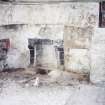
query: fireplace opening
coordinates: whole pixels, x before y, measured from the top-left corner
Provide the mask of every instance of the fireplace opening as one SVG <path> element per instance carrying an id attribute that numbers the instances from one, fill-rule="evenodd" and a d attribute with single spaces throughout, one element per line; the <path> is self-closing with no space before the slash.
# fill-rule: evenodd
<path id="1" fill-rule="evenodd" d="M 30 51 L 30 65 L 36 66 L 35 67 L 40 69 L 39 71 L 43 72 L 42 71 L 44 70 L 40 70 L 42 69 L 46 69 L 48 68 L 44 68 L 43 64 L 46 63 L 47 65 L 46 61 L 47 61 L 51 58 L 48 58 L 49 54 L 51 54 L 49 55 L 54 54 L 55 52 L 55 56 L 56 60 L 55 61 L 51 61 L 50 63 L 52 62 L 52 66 L 54 62 L 57 62 L 57 67 L 62 66 L 64 66 L 64 51 L 63 44 L 63 40 L 58 41 L 57 39 L 57 41 L 48 39 L 29 39 L 28 42 L 28 47 Z M 46 47 L 49 49 L 49 48 L 56 49 L 54 50 L 50 50 L 53 51 L 53 53 L 52 52 L 50 53 L 52 54 L 48 53 L 48 56 L 47 53 L 48 52 L 50 51 L 45 49 L 47 48 Z M 45 54 L 44 60 L 42 59 L 44 55 Z M 49 66 L 48 64 L 47 66 Z M 53 48 L 52 47 L 53 45 Z M 53 56 L 54 58 L 54 55 Z"/>
<path id="2" fill-rule="evenodd" d="M 34 48 L 30 49 L 30 64 L 34 64 L 34 49 L 32 49 Z"/>
<path id="3" fill-rule="evenodd" d="M 34 63 L 34 52 L 35 54 L 34 49 L 34 43 L 30 40 L 29 39 L 29 43 L 28 47 L 30 51 L 30 65 L 33 65 Z"/>
<path id="4" fill-rule="evenodd" d="M 64 65 L 64 49 L 62 48 L 58 48 L 58 50 L 60 54 L 59 53 L 60 64 L 63 65 Z"/>
<path id="5" fill-rule="evenodd" d="M 2 71 L 8 68 L 8 65 L 6 61 L 7 58 L 7 54 L 10 47 L 10 40 L 8 39 L 0 39 L 0 71 Z"/>

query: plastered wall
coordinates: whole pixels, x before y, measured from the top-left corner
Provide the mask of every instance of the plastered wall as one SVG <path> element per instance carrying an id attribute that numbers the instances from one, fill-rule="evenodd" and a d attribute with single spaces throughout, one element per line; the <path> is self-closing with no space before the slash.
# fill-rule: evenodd
<path id="1" fill-rule="evenodd" d="M 9 67 L 12 68 L 27 68 L 29 66 L 30 62 L 30 54 L 28 46 L 28 39 L 32 38 L 35 39 L 33 38 L 45 39 L 58 40 L 60 39 L 61 41 L 63 37 L 62 28 L 64 27 L 60 26 L 54 26 L 56 25 L 52 26 L 52 25 L 47 26 L 48 30 L 46 29 L 45 31 L 41 31 L 42 29 L 46 27 L 46 25 L 16 25 L 16 29 L 8 29 L 4 27 L 1 27 L 0 36 L 1 34 L 1 39 L 8 38 L 10 39 L 11 44 L 10 49 L 8 53 L 8 55 L 7 62 Z M 42 61 L 44 66 L 48 65 L 50 67 L 57 68 L 57 63 L 56 56 L 55 52 L 54 45 L 49 45 L 51 46 L 45 46 L 43 50 L 43 53 L 44 55 L 42 59 L 45 61 Z M 50 31 L 50 35 L 48 32 L 46 32 L 48 33 L 44 32 L 49 30 Z"/>
<path id="2" fill-rule="evenodd" d="M 27 5 L 14 5 L 8 4 L 0 5 L 0 26 L 1 24 L 0 33 L 0 39 L 5 38 L 10 38 L 11 42 L 11 47 L 9 52 L 7 61 L 10 67 L 27 67 L 29 64 L 29 50 L 27 46 L 28 46 L 28 38 L 47 38 L 55 40 L 60 39 L 64 39 L 65 62 L 65 70 L 69 70 L 74 72 L 85 73 L 90 73 L 90 77 L 93 82 L 101 81 L 105 81 L 104 58 L 104 36 L 105 29 L 99 28 L 98 24 L 99 18 L 99 3 L 91 2 L 87 3 L 80 3 L 82 2 L 75 3 L 70 2 L 70 3 L 49 4 Z M 47 56 L 47 54 L 45 54 L 46 59 L 44 57 L 44 60 L 50 60 L 51 62 L 50 64 L 54 64 L 51 67 L 57 68 L 57 64 L 54 53 L 52 47 L 48 53 L 53 53 L 51 56 Z M 7 25 L 9 24 L 18 24 L 16 29 L 7 29 L 2 25 Z M 47 59 L 47 57 L 49 58 L 51 59 Z"/>

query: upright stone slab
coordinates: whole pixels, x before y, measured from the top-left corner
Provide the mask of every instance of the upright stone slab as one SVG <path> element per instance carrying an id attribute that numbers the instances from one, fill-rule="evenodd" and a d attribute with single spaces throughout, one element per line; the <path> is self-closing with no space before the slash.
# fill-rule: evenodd
<path id="1" fill-rule="evenodd" d="M 90 69 L 90 61 L 89 50 L 91 42 L 91 38 L 93 30 L 91 27 L 84 27 L 86 28 L 69 26 L 67 27 L 66 25 L 64 32 L 65 30 L 64 35 L 64 40 L 65 56 L 65 69 L 68 70 L 75 72 L 82 73 L 89 73 Z"/>
<path id="2" fill-rule="evenodd" d="M 97 28 L 92 38 L 91 53 L 90 51 L 91 55 L 91 67 L 90 78 L 92 82 L 97 83 L 105 82 L 105 29 L 103 28 L 104 29 L 100 28 Z"/>

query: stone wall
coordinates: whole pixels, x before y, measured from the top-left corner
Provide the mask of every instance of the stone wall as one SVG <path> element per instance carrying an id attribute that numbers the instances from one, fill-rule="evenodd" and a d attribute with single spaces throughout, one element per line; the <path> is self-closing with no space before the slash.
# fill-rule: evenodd
<path id="1" fill-rule="evenodd" d="M 63 35 L 62 30 L 64 29 L 62 29 L 63 27 L 58 25 L 58 26 L 56 25 L 52 26 L 54 25 L 49 25 L 46 27 L 47 26 L 45 25 L 15 25 L 15 29 L 8 28 L 8 30 L 6 26 L 2 26 L 0 30 L 1 39 L 9 38 L 10 40 L 11 46 L 10 44 L 10 49 L 8 53 L 8 57 L 7 61 L 10 68 L 26 68 L 30 63 L 30 57 L 28 45 L 28 39 L 33 38 L 33 39 L 36 38 L 45 39 L 58 40 L 60 39 L 61 40 L 63 39 Z M 46 52 L 47 49 L 47 53 L 43 53 L 44 55 L 42 59 L 45 61 L 43 61 L 44 65 L 48 65 L 49 66 L 50 64 L 50 67 L 57 68 L 57 62 L 55 52 L 54 45 L 50 45 L 52 46 L 46 46 L 44 47 L 44 51 L 42 52 Z M 41 31 L 45 27 L 47 28 L 44 31 Z M 47 29 L 48 27 L 48 31 Z M 51 33 L 48 33 L 49 32 Z"/>
<path id="2" fill-rule="evenodd" d="M 69 25 L 81 26 L 83 27 L 89 25 L 89 24 L 94 25 L 96 18 L 95 16 L 98 15 L 98 3 L 92 3 L 94 2 L 86 3 L 88 2 L 84 3 L 85 2 L 81 3 L 80 2 L 74 3 L 76 2 L 72 3 L 72 2 L 70 3 L 66 2 L 68 3 L 63 3 L 55 4 L 57 3 L 47 4 L 48 3 L 43 4 L 27 5 L 20 5 L 4 4 L 0 4 L 0 14 L 1 12 L 0 21 L 0 25 L 7 24 L 50 24 Z"/>
<path id="3" fill-rule="evenodd" d="M 97 12 L 99 8 L 97 2 L 96 4 L 92 3 L 90 5 L 83 3 L 82 4 L 74 6 L 72 10 L 71 8 L 71 15 L 68 20 L 69 20 L 69 23 L 66 24 L 64 30 L 64 39 L 65 55 L 65 69 L 71 71 L 81 73 L 91 73 L 91 55 L 90 51 L 91 47 L 92 37 L 94 34 L 95 27 L 98 27 L 98 12 Z"/>
<path id="4" fill-rule="evenodd" d="M 105 29 L 103 28 L 96 28 L 93 36 L 92 36 L 91 51 L 90 49 L 91 59 L 91 72 L 90 77 L 93 82 L 105 82 Z"/>
<path id="5" fill-rule="evenodd" d="M 83 3 L 79 2 L 75 3 L 70 3 L 66 2 L 68 3 L 60 3 L 54 4 L 56 3 L 49 4 L 49 3 L 30 5 L 24 5 L 0 4 L 0 26 L 1 24 L 0 33 L 0 39 L 7 38 L 9 38 L 11 42 L 11 47 L 9 52 L 7 61 L 10 67 L 27 67 L 29 64 L 29 58 L 28 39 L 31 38 L 42 38 L 42 39 L 46 38 L 55 40 L 64 38 L 64 42 L 65 62 L 65 69 L 68 70 L 75 72 L 84 73 L 91 73 L 90 77 L 93 82 L 101 81 L 105 81 L 104 58 L 104 33 L 105 29 L 104 28 L 102 29 L 98 27 L 99 13 L 99 3 L 92 2 L 88 3 Z M 56 62 L 52 47 L 47 49 L 47 47 L 45 48 L 49 51 L 48 54 L 52 56 L 48 56 L 45 54 L 44 62 L 47 58 L 48 62 L 52 61 L 50 62 L 54 65 L 51 67 L 57 68 L 57 62 Z M 16 25 L 10 28 L 4 25 L 11 25 L 9 24 L 14 24 Z"/>
<path id="6" fill-rule="evenodd" d="M 90 62 L 90 58 L 89 51 L 91 43 L 91 38 L 93 34 L 93 28 L 88 26 L 89 27 L 85 27 L 81 28 L 83 27 L 68 26 L 66 27 L 65 28 L 64 38 L 65 44 L 65 68 L 68 70 L 75 72 L 86 73 L 90 72 L 91 67 L 89 66 L 91 66 Z"/>

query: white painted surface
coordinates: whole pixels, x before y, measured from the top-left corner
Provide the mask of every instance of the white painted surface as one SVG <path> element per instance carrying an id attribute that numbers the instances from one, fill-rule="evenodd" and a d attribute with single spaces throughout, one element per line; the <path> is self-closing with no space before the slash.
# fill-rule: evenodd
<path id="1" fill-rule="evenodd" d="M 11 44 L 11 48 L 8 54 L 8 60 L 7 60 L 10 67 L 27 67 L 29 64 L 29 55 L 28 42 L 28 38 L 47 38 L 55 40 L 56 39 L 63 39 L 64 31 L 64 26 L 70 26 L 84 28 L 88 27 L 92 27 L 92 42 L 87 41 L 87 45 L 89 48 L 90 44 L 88 43 L 92 43 L 91 46 L 91 51 L 89 52 L 91 56 L 91 60 L 90 63 L 91 67 L 90 72 L 91 76 L 91 80 L 95 82 L 98 81 L 105 81 L 104 58 L 104 35 L 105 29 L 103 28 L 104 29 L 97 28 L 98 26 L 99 5 L 99 4 L 94 2 L 85 3 L 81 3 L 79 2 L 77 3 L 70 3 L 52 4 L 48 4 L 28 5 L 5 5 L 7 4 L 1 5 L 0 3 L 0 25 L 7 24 L 29 24 L 27 25 L 19 26 L 17 30 L 9 29 L 11 30 L 6 30 L 3 28 L 0 29 L 0 39 L 5 38 L 10 38 Z M 88 65 L 87 60 L 83 59 L 82 58 L 81 56 L 85 54 L 81 53 L 79 54 L 81 55 L 76 54 L 75 58 L 79 59 L 79 58 L 83 60 L 84 64 Z M 83 44 L 77 41 L 76 39 L 76 43 L 81 45 Z M 50 60 L 48 55 L 47 57 L 46 55 L 46 59 Z M 52 60 L 52 57 L 55 64 L 54 56 L 51 57 Z M 71 54 L 74 56 L 76 52 L 75 52 Z M 73 66 L 73 68 L 77 68 L 77 66 Z M 68 64 L 68 68 L 70 66 L 69 62 Z M 43 31 L 44 27 L 45 28 L 47 29 Z M 86 34 L 91 34 L 87 32 L 86 32 Z M 82 51 L 80 51 L 79 52 L 79 48 L 77 53 Z M 75 63 L 70 63 L 73 64 Z"/>
<path id="2" fill-rule="evenodd" d="M 2 85 L 4 86 L 2 89 L 0 97 L 0 104 L 3 105 L 36 105 L 90 105 L 104 105 L 105 101 L 105 88 L 101 87 L 99 87 L 88 85 L 81 85 L 72 87 L 68 86 L 55 86 L 51 87 L 43 86 L 38 88 L 36 87 L 24 87 L 24 88 L 18 85 L 17 84 L 10 81 L 10 83 L 9 84 L 6 80 L 6 84 Z"/>
<path id="3" fill-rule="evenodd" d="M 69 70 L 75 72 L 86 73 L 90 72 L 90 62 L 89 55 L 87 49 L 70 49 L 68 55 L 69 56 L 68 60 L 67 60 L 65 65 L 67 70 Z"/>
<path id="4" fill-rule="evenodd" d="M 67 3 L 53 4 L 49 4 L 27 5 L 2 5 L 1 3 L 0 8 L 0 14 L 1 14 L 0 18 L 0 22 L 1 26 L 3 24 L 36 24 L 63 24 L 77 26 L 82 26 L 82 27 L 86 26 L 90 24 L 95 24 L 95 20 L 99 17 L 94 17 L 97 15 L 98 11 L 98 3 L 91 2 L 87 3 L 77 2 L 78 3 L 73 2 L 75 3 Z"/>
<path id="5" fill-rule="evenodd" d="M 54 25 L 46 26 L 49 28 L 50 26 L 50 33 L 45 30 L 43 31 L 39 31 L 44 27 L 45 29 L 46 25 L 27 25 L 21 26 L 21 25 L 15 30 L 11 29 L 7 30 L 5 28 L 1 28 L 0 33 L 0 37 L 1 35 L 0 39 L 7 38 L 9 38 L 11 43 L 11 47 L 9 51 L 8 56 L 7 62 L 10 68 L 27 68 L 28 64 L 29 66 L 30 60 L 29 60 L 30 58 L 28 46 L 28 39 L 31 38 L 39 38 L 43 39 L 45 38 L 53 40 L 63 39 L 63 26 L 56 25 L 52 26 Z M 43 52 L 44 55 L 41 62 L 42 62 L 43 65 L 48 66 L 51 68 L 52 67 L 57 68 L 57 64 L 55 50 L 54 46 L 49 45 L 49 47 L 46 46 Z"/>
<path id="6" fill-rule="evenodd" d="M 91 68 L 92 66 L 91 71 L 91 76 L 90 76 L 92 81 L 97 82 L 104 82 L 105 80 L 105 29 L 103 28 L 97 28 L 95 31 L 94 36 L 93 34 L 92 40 L 91 51 L 90 49 L 91 53 L 90 51 L 91 55 Z"/>

